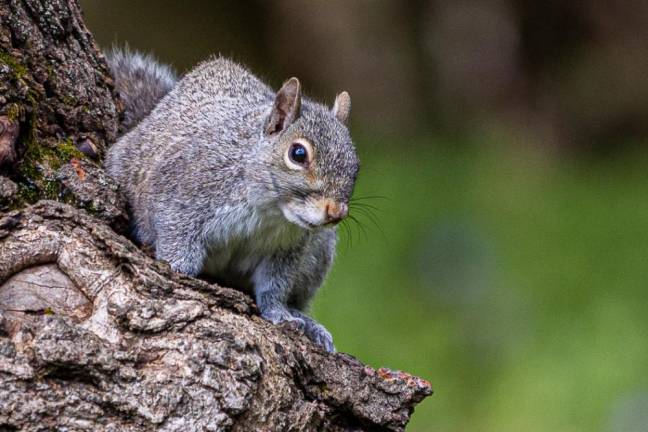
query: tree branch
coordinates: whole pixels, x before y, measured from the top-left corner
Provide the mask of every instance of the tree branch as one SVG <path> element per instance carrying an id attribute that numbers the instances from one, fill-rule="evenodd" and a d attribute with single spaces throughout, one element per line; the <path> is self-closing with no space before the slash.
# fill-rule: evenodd
<path id="1" fill-rule="evenodd" d="M 228 430 L 237 431 L 260 430 L 403 430 L 415 405 L 432 392 L 427 382 L 404 373 L 367 367 L 348 355 L 326 353 L 289 325 L 275 326 L 261 319 L 252 300 L 243 293 L 173 273 L 166 264 L 154 261 L 124 236 L 128 222 L 124 199 L 94 158 L 100 159 L 107 144 L 116 139 L 121 109 L 103 58 L 85 27 L 76 1 L 0 1 L 0 147 L 0 328 L 0 428 L 31 430 L 66 427 L 73 430 Z"/>

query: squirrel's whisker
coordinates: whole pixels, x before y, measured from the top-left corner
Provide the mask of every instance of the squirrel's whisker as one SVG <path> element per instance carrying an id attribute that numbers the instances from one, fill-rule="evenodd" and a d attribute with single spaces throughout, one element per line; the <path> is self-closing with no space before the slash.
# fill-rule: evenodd
<path id="1" fill-rule="evenodd" d="M 380 229 L 377 216 L 373 214 L 370 210 L 363 208 L 355 208 L 354 210 L 358 212 L 359 212 L 359 214 L 364 216 L 368 219 L 375 225 Z"/>
<path id="2" fill-rule="evenodd" d="M 369 210 L 367 209 L 357 208 L 354 210 L 359 211 L 359 214 L 367 218 L 376 228 L 378 230 L 385 241 L 387 240 L 387 237 L 383 229 L 377 216 L 375 215 Z"/>
<path id="3" fill-rule="evenodd" d="M 368 235 L 366 230 L 365 228 L 360 222 L 357 218 L 352 215 L 348 215 L 347 217 L 357 225 L 360 229 L 366 241 L 368 239 Z"/>
<path id="4" fill-rule="evenodd" d="M 349 207 L 352 209 L 355 208 L 361 208 L 370 209 L 374 211 L 381 211 L 383 210 L 379 208 L 370 204 L 364 203 L 350 203 Z"/>
<path id="5" fill-rule="evenodd" d="M 388 197 L 380 195 L 364 195 L 366 196 L 351 197 L 350 202 L 362 201 L 366 200 L 375 199 L 382 199 L 387 201 Z"/>
<path id="6" fill-rule="evenodd" d="M 352 240 L 352 233 L 347 220 L 343 220 L 340 225 L 343 227 L 345 234 L 345 250 L 351 249 L 353 245 Z"/>

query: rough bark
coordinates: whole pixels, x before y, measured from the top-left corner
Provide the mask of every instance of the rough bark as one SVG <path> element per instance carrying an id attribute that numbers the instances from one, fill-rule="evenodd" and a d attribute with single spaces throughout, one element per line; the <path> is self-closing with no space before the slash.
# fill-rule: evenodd
<path id="1" fill-rule="evenodd" d="M 238 291 L 175 274 L 164 264 L 153 260 L 124 236 L 127 223 L 125 202 L 98 162 L 107 144 L 116 138 L 121 107 L 102 57 L 84 24 L 76 1 L 0 1 L 0 8 L 0 235 L 0 430 L 262 430 L 403 430 L 415 405 L 432 392 L 427 382 L 404 373 L 367 367 L 347 354 L 326 354 L 291 326 L 275 326 L 261 320 L 251 299 Z"/>
<path id="2" fill-rule="evenodd" d="M 84 23 L 78 5 L 73 0 L 0 0 L 0 167 L 18 186 L 19 192 L 13 201 L 0 197 L 0 210 L 11 206 L 15 207 L 44 198 L 72 201 L 71 197 L 56 178 L 56 171 L 73 157 L 81 158 L 85 155 L 101 157 L 107 144 L 116 139 L 122 107 L 116 97 L 107 65 Z"/>

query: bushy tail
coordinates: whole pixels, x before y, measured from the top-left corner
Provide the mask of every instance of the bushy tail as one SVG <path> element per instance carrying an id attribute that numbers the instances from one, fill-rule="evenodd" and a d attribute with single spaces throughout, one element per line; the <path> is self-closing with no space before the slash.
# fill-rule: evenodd
<path id="1" fill-rule="evenodd" d="M 115 86 L 125 105 L 125 114 L 121 132 L 125 133 L 146 117 L 157 104 L 176 84 L 178 77 L 171 67 L 160 63 L 150 55 L 132 51 L 127 47 L 122 48 L 114 47 L 105 54 L 115 81 Z"/>

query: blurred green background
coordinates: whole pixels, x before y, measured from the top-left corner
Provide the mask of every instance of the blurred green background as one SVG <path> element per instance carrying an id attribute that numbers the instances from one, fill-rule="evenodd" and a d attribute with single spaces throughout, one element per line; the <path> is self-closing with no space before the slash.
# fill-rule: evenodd
<path id="1" fill-rule="evenodd" d="M 436 393 L 416 408 L 408 431 L 576 431 L 629 432 L 648 431 L 648 175 L 648 2 L 623 0 L 610 2 L 480 0 L 233 1 L 114 1 L 82 0 L 88 25 L 102 46 L 128 43 L 184 70 L 213 53 L 222 53 L 247 64 L 276 87 L 288 76 L 299 76 L 308 93 L 330 104 L 339 90 L 347 89 L 353 98 L 352 127 L 363 165 L 355 196 L 374 207 L 371 216 L 356 208 L 361 226 L 350 224 L 351 236 L 342 228 L 337 263 L 314 305 L 314 314 L 333 334 L 338 348 L 372 365 L 404 370 L 431 380 Z"/>

